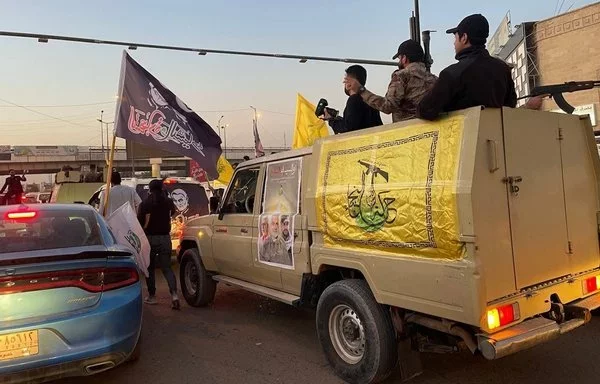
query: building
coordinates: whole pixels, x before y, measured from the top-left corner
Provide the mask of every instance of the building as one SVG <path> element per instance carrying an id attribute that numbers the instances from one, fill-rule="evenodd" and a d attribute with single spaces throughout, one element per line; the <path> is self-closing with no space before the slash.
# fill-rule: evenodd
<path id="1" fill-rule="evenodd" d="M 536 65 L 539 72 L 538 85 L 558 84 L 570 81 L 600 80 L 600 2 L 599 2 L 544 20 L 536 22 L 533 26 L 532 36 L 536 51 Z M 600 107 L 600 88 L 590 90 L 564 94 L 567 101 L 577 109 L 574 113 L 590 115 L 592 124 L 596 130 L 600 130 L 597 120 L 597 112 Z M 559 107 L 551 100 L 546 100 L 543 107 L 546 110 L 555 110 Z"/>
<path id="2" fill-rule="evenodd" d="M 511 65 L 517 96 L 522 99 L 518 101 L 518 106 L 524 105 L 526 97 L 535 86 L 559 84 L 569 81 L 579 81 L 600 80 L 600 1 L 542 21 L 526 22 L 516 26 L 514 31 L 509 31 L 509 38 L 495 54 Z M 564 94 L 567 101 L 576 108 L 574 114 L 588 114 L 596 132 L 600 136 L 600 127 L 597 116 L 600 106 L 600 88 L 590 90 Z M 553 100 L 545 99 L 543 106 L 544 110 L 562 112 Z M 498 29 L 505 30 L 506 18 Z"/>
<path id="3" fill-rule="evenodd" d="M 512 66 L 512 75 L 518 99 L 528 95 L 538 82 L 539 75 L 536 63 L 535 54 L 536 48 L 531 33 L 533 30 L 534 23 L 530 22 L 526 22 L 516 26 L 509 39 L 502 47 L 496 56 L 502 59 Z M 525 103 L 525 98 L 518 101 L 517 107 Z"/>

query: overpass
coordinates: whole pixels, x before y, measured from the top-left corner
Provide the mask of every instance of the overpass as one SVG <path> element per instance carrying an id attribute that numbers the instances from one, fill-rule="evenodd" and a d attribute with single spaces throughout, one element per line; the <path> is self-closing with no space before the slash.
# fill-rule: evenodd
<path id="1" fill-rule="evenodd" d="M 97 147 L 69 146 L 15 146 L 10 148 L 10 154 L 5 151 L 4 156 L 0 152 L 0 175 L 7 175 L 10 169 L 14 169 L 18 172 L 28 170 L 30 174 L 46 174 L 55 173 L 65 166 L 69 166 L 74 169 L 86 171 L 93 167 L 100 171 L 106 167 L 106 161 L 107 151 Z M 126 149 L 122 147 L 115 150 L 114 167 L 121 171 L 151 171 L 151 166 L 148 158 L 128 158 Z M 189 172 L 189 158 L 181 157 L 164 157 L 162 161 L 161 170 L 168 171 L 179 171 L 185 173 Z M 254 147 L 235 147 L 224 149 L 224 155 L 233 164 L 243 161 L 244 155 L 254 159 Z M 289 149 L 281 147 L 264 148 L 267 154 L 274 152 L 279 152 Z"/>

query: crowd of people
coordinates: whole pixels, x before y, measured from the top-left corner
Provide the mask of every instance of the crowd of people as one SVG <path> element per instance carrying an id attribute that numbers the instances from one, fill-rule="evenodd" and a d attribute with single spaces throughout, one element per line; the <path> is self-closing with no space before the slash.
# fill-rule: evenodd
<path id="1" fill-rule="evenodd" d="M 344 80 L 344 92 L 349 96 L 343 116 L 333 116 L 326 110 L 320 118 L 327 120 L 335 133 L 342 133 L 381 125 L 380 112 L 392 115 L 392 121 L 397 122 L 417 118 L 428 120 L 435 120 L 443 113 L 478 106 L 493 108 L 508 107 L 515 108 L 517 104 L 517 97 L 510 67 L 503 61 L 490 55 L 485 46 L 489 33 L 489 23 L 482 14 L 473 14 L 465 18 L 454 28 L 449 29 L 445 32 L 454 35 L 454 45 L 457 63 L 451 65 L 440 72 L 439 78 L 427 71 L 425 64 L 425 54 L 420 44 L 413 40 L 408 40 L 401 43 L 393 59 L 398 61 L 399 70 L 393 71 L 386 95 L 380 96 L 365 88 L 367 73 L 362 66 L 354 65 L 347 68 Z M 540 97 L 529 98 L 524 107 L 530 109 L 541 109 L 542 100 Z"/>

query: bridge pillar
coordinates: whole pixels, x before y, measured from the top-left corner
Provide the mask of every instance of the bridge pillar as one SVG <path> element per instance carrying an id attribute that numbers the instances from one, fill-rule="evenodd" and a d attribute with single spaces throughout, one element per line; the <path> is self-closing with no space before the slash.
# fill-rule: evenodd
<path id="1" fill-rule="evenodd" d="M 156 178 L 160 178 L 160 171 L 162 162 L 162 158 L 150 158 L 149 161 L 151 165 L 152 171 L 152 177 Z"/>

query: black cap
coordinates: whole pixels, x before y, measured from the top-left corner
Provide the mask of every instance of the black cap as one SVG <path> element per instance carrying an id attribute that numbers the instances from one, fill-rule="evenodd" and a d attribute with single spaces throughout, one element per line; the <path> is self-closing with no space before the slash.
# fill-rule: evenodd
<path id="1" fill-rule="evenodd" d="M 397 53 L 391 59 L 397 59 L 401 55 L 405 55 L 410 57 L 411 61 L 420 62 L 424 61 L 424 53 L 423 49 L 420 44 L 414 40 L 410 39 L 403 42 L 399 45 Z"/>
<path id="2" fill-rule="evenodd" d="M 487 20 L 483 15 L 479 14 L 474 14 L 466 17 L 461 21 L 457 27 L 453 28 L 447 30 L 446 33 L 451 34 L 459 33 L 462 34 L 466 33 L 470 40 L 483 40 L 484 44 L 489 35 L 489 24 Z"/>

